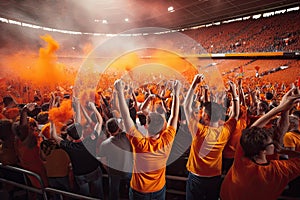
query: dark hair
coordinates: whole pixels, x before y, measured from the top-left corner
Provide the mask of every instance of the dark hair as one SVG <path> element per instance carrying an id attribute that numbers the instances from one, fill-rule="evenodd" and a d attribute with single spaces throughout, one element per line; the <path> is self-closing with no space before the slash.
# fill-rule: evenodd
<path id="1" fill-rule="evenodd" d="M 116 118 L 110 118 L 106 123 L 106 128 L 109 132 L 110 133 L 115 133 L 119 128 L 118 123 Z"/>
<path id="2" fill-rule="evenodd" d="M 203 104 L 204 108 L 204 112 L 208 115 L 211 122 L 218 122 L 223 116 L 224 118 L 225 111 L 224 107 L 217 103 L 213 102 L 207 102 Z"/>
<path id="3" fill-rule="evenodd" d="M 138 113 L 137 115 L 139 119 L 141 125 L 146 125 L 147 120 L 145 119 L 147 119 L 145 115 L 141 113 Z"/>
<path id="4" fill-rule="evenodd" d="M 4 97 L 3 98 L 3 103 L 6 108 L 9 104 L 10 104 L 15 102 L 13 98 L 10 96 L 6 96 Z"/>
<path id="5" fill-rule="evenodd" d="M 273 94 L 269 92 L 265 93 L 265 96 L 267 100 L 269 100 L 273 99 Z"/>
<path id="6" fill-rule="evenodd" d="M 48 112 L 40 112 L 37 116 L 37 118 L 36 119 L 39 124 L 44 124 L 48 123 L 48 116 L 49 116 Z"/>
<path id="7" fill-rule="evenodd" d="M 50 106 L 50 103 L 45 103 L 41 105 L 41 110 L 44 111 L 48 111 Z"/>
<path id="8" fill-rule="evenodd" d="M 32 111 L 28 111 L 28 116 L 34 118 L 38 117 L 37 116 L 41 111 L 41 107 L 40 106 L 36 106 Z"/>
<path id="9" fill-rule="evenodd" d="M 255 157 L 254 156 L 259 154 L 259 152 L 265 149 L 265 141 L 268 140 L 269 137 L 272 137 L 273 133 L 273 129 L 264 128 L 256 127 L 251 127 L 246 129 L 245 128 L 242 132 L 242 135 L 240 139 L 240 142 L 241 146 L 243 149 L 246 157 L 251 158 Z"/>
<path id="10" fill-rule="evenodd" d="M 162 129 L 164 125 L 165 121 L 165 119 L 161 116 L 163 115 L 156 113 L 153 112 L 149 113 L 149 114 L 147 118 L 148 120 L 148 132 L 150 136 L 156 135 L 156 134 L 160 133 L 160 132 Z"/>
<path id="11" fill-rule="evenodd" d="M 75 124 L 70 124 L 72 125 L 68 126 L 66 130 L 68 135 L 74 139 L 76 140 L 81 138 L 80 137 L 82 136 L 82 127 L 80 123 L 73 123 Z"/>

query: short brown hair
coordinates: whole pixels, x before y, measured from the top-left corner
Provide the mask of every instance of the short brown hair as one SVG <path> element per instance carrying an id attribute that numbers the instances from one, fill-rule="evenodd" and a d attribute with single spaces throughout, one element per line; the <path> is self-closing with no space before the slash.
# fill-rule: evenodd
<path id="1" fill-rule="evenodd" d="M 153 112 L 152 112 L 147 116 L 148 132 L 150 136 L 152 136 L 158 134 L 162 129 L 164 125 L 165 121 L 165 120 L 162 116 L 161 114 Z"/>

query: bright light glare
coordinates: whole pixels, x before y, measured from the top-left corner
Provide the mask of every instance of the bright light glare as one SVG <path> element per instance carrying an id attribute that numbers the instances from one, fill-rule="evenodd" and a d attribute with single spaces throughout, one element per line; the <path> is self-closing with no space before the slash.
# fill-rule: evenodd
<path id="1" fill-rule="evenodd" d="M 169 6 L 168 8 L 168 12 L 174 12 L 175 11 L 173 6 Z"/>

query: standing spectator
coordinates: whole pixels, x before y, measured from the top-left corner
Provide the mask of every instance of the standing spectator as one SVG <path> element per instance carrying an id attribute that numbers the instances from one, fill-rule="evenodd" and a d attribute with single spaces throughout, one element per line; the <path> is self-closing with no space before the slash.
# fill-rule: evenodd
<path id="1" fill-rule="evenodd" d="M 70 167 L 70 159 L 67 153 L 59 147 L 53 139 L 48 139 L 50 140 L 45 140 L 41 142 L 40 148 L 40 152 L 41 158 L 44 162 L 44 165 L 46 169 L 49 185 L 51 187 L 57 189 L 66 191 L 70 191 L 69 175 Z M 59 200 L 61 199 L 60 195 L 56 194 L 55 193 L 53 200 Z"/>
<path id="2" fill-rule="evenodd" d="M 262 199 L 276 200 L 288 183 L 290 181 L 300 175 L 300 152 L 288 152 L 281 149 L 281 153 L 295 156 L 298 158 L 291 158 L 288 160 L 274 160 L 268 161 L 266 156 L 274 154 L 275 145 L 280 141 L 281 134 L 285 133 L 287 129 L 288 119 L 287 114 L 295 101 L 300 98 L 300 95 L 292 95 L 292 89 L 284 95 L 281 102 L 278 107 L 274 108 L 259 119 L 249 128 L 243 131 L 235 156 L 233 165 L 225 177 L 221 189 L 221 200 L 241 199 L 245 200 Z M 275 133 L 272 129 L 264 127 L 277 113 L 281 113 L 281 117 Z"/>
<path id="3" fill-rule="evenodd" d="M 20 121 L 14 123 L 12 128 L 14 132 L 17 137 L 15 144 L 15 148 L 20 162 L 21 167 L 27 170 L 37 173 L 41 178 L 45 187 L 48 185 L 48 181 L 45 168 L 41 159 L 40 158 L 40 151 L 37 138 L 34 134 L 35 130 L 31 127 L 27 113 L 33 111 L 37 105 L 34 103 L 28 103 L 22 108 L 20 116 Z M 41 188 L 40 182 L 34 177 L 28 175 L 29 179 L 30 179 L 31 183 L 34 187 Z"/>
<path id="4" fill-rule="evenodd" d="M 0 122 L 0 162 L 4 165 L 8 165 L 16 167 L 20 167 L 18 164 L 18 159 L 15 148 L 14 144 L 15 140 L 15 136 L 12 131 L 12 121 L 7 119 L 1 119 Z M 20 173 L 9 170 L 3 169 L 5 168 L 0 168 L 0 177 L 22 184 L 25 184 L 24 178 L 22 174 Z M 2 183 L 1 185 L 3 190 L 8 193 L 9 199 L 13 199 L 14 192 L 17 190 L 15 186 L 9 185 L 11 184 Z"/>
<path id="5" fill-rule="evenodd" d="M 109 200 L 118 200 L 119 198 L 120 184 L 121 180 L 124 180 L 126 184 L 124 186 L 129 188 L 129 183 L 131 178 L 132 166 L 133 162 L 132 151 L 130 143 L 126 136 L 126 132 L 122 131 L 119 126 L 120 126 L 118 120 L 122 120 L 121 118 L 117 119 L 118 118 L 110 118 L 106 123 L 106 129 L 111 136 L 101 143 L 99 152 L 102 162 L 107 168 L 109 180 Z"/>
<path id="6" fill-rule="evenodd" d="M 289 126 L 288 131 L 284 136 L 283 140 L 285 149 L 300 152 L 300 138 L 299 123 L 299 119 L 298 117 L 294 115 L 290 115 L 289 118 Z M 300 197 L 300 190 L 299 192 L 300 184 L 300 178 L 298 175 L 298 177 L 290 182 L 288 190 L 285 191 L 285 194 L 288 196 Z"/>
<path id="7" fill-rule="evenodd" d="M 93 103 L 89 103 L 90 107 L 92 108 L 96 115 L 98 121 L 94 128 L 94 132 L 87 137 L 83 139 L 82 136 L 82 127 L 79 123 L 75 123 L 71 125 L 67 128 L 67 134 L 70 140 L 65 140 L 57 135 L 55 126 L 53 122 L 51 122 L 51 130 L 52 136 L 56 141 L 60 147 L 67 152 L 70 158 L 75 179 L 79 187 L 81 194 L 98 198 L 103 199 L 102 171 L 100 167 L 100 163 L 95 157 L 97 140 L 100 134 L 103 120 L 101 116 Z M 76 111 L 79 112 L 80 105 L 78 105 L 79 101 L 75 101 L 77 107 Z M 80 113 L 76 113 L 77 117 Z"/>
<path id="8" fill-rule="evenodd" d="M 230 118 L 223 126 L 219 126 L 219 121 L 222 116 L 222 107 L 218 104 L 214 102 L 207 102 L 204 107 L 204 111 L 202 117 L 203 124 L 199 122 L 197 117 L 193 113 L 192 106 L 195 87 L 205 78 L 202 74 L 197 74 L 194 78 L 184 102 L 184 110 L 189 129 L 192 136 L 192 141 L 189 158 L 187 164 L 187 169 L 189 172 L 186 188 L 186 200 L 203 199 L 209 199 L 211 200 L 218 199 L 221 182 L 222 152 L 231 135 L 235 129 L 239 113 L 239 102 L 236 90 L 236 85 L 232 82 L 230 82 L 230 91 L 232 95 L 233 109 Z"/>
<path id="9" fill-rule="evenodd" d="M 137 130 L 133 121 L 130 117 L 130 115 L 124 95 L 124 82 L 117 80 L 114 85 L 118 95 L 120 112 L 123 119 L 126 132 L 133 149 L 134 164 L 132 177 L 130 187 L 129 197 L 131 200 L 136 199 L 152 199 L 163 200 L 165 199 L 166 185 L 165 173 L 166 169 L 166 164 L 172 145 L 176 131 L 179 112 L 179 94 L 181 85 L 179 81 L 175 81 L 173 87 L 173 100 L 170 117 L 167 124 L 161 114 L 155 113 L 151 113 L 147 116 L 148 132 L 148 137 L 145 137 L 142 133 Z"/>

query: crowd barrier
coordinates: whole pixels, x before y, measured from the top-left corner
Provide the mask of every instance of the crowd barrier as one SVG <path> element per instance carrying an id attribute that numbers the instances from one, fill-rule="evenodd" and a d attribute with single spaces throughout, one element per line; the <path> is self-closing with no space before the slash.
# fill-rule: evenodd
<path id="1" fill-rule="evenodd" d="M 41 188 L 39 189 L 31 186 L 25 180 L 25 184 L 18 183 L 2 177 L 0 177 L 0 182 L 12 185 L 22 189 L 26 191 L 28 196 L 28 192 L 32 192 L 41 195 L 42 200 L 49 200 L 48 195 L 52 194 L 58 194 L 64 197 L 75 199 L 88 200 L 96 200 L 98 199 L 94 198 L 77 194 L 60 190 L 49 187 L 45 187 L 43 182 L 40 176 L 37 174 L 33 172 L 20 168 L 7 165 L 2 165 L 4 164 L 0 163 L 0 169 L 3 169 L 22 174 L 24 178 L 25 179 L 26 179 L 26 175 L 30 175 L 38 180 L 41 186 Z M 166 175 L 167 180 L 176 181 L 186 181 L 188 177 L 183 177 L 171 175 Z M 170 194 L 176 195 L 185 196 L 185 191 L 176 190 L 167 188 L 167 193 L 172 193 Z M 281 196 L 280 195 L 279 200 L 300 200 L 300 197 L 298 198 L 289 197 L 285 196 Z M 103 178 L 108 178 L 107 174 L 103 174 Z"/>

